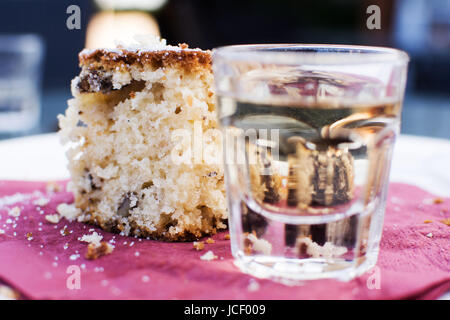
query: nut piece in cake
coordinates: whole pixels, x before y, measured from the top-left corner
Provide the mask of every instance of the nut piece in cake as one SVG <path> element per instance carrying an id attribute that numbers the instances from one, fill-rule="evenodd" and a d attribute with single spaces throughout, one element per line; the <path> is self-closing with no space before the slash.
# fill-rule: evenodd
<path id="1" fill-rule="evenodd" d="M 83 50 L 79 56 L 82 73 L 72 81 L 72 91 L 74 98 L 70 100 L 65 115 L 59 116 L 60 133 L 63 143 L 71 143 L 67 154 L 71 179 L 68 189 L 74 193 L 76 208 L 81 212 L 75 216 L 80 220 L 96 224 L 109 231 L 170 241 L 195 240 L 203 236 L 214 234 L 217 230 L 226 228 L 227 215 L 222 165 L 220 160 L 215 163 L 204 161 L 174 163 L 172 153 L 180 143 L 174 138 L 177 131 L 181 129 L 193 138 L 195 128 L 205 132 L 217 129 L 215 101 L 210 52 L 197 49 L 190 49 L 185 45 L 177 47 L 166 45 L 164 41 L 145 41 L 140 44 L 112 49 Z M 203 150 L 221 149 L 219 141 L 204 139 Z"/>

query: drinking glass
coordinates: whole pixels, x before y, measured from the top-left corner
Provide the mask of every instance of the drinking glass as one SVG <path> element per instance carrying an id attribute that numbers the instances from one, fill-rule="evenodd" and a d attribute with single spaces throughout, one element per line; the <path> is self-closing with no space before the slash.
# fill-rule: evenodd
<path id="1" fill-rule="evenodd" d="M 0 134 L 13 134 L 22 133 L 32 129 L 36 126 L 39 120 L 40 112 L 40 90 L 41 72 L 44 47 L 41 37 L 30 34 L 24 34 L 20 35 L 0 35 Z"/>
<path id="2" fill-rule="evenodd" d="M 220 47 L 213 51 L 213 66 L 218 104 L 218 116 L 223 135 L 225 175 L 227 190 L 231 247 L 235 262 L 243 271 L 255 276 L 283 281 L 325 278 L 348 280 L 367 271 L 376 263 L 382 231 L 391 158 L 395 139 L 399 131 L 400 117 L 407 73 L 408 55 L 396 49 L 377 47 L 324 45 L 274 44 L 270 45 L 247 45 Z"/>

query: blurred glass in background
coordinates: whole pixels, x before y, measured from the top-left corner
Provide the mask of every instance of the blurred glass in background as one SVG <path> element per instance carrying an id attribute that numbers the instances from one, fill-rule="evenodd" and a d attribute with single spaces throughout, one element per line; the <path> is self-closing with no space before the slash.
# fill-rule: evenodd
<path id="1" fill-rule="evenodd" d="M 29 34 L 25 35 L 0 35 L 0 133 L 4 134 L 11 133 L 11 134 L 29 131 L 38 125 L 40 113 L 41 80 L 42 72 L 42 63 L 44 52 L 44 45 L 42 40 L 39 36 Z"/>
<path id="2" fill-rule="evenodd" d="M 413 80 L 414 89 L 422 91 L 427 91 L 442 92 L 450 95 L 450 51 L 450 0 L 397 0 L 392 33 L 395 45 L 407 51 L 413 57 L 415 62 L 412 66 L 411 73 Z"/>

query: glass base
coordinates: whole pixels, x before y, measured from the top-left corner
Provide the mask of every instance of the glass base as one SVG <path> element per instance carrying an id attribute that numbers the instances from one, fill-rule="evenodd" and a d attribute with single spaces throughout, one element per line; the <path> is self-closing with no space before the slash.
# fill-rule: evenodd
<path id="1" fill-rule="evenodd" d="M 355 261 L 332 260 L 319 258 L 299 259 L 289 259 L 280 257 L 266 256 L 248 256 L 237 253 L 234 264 L 243 272 L 258 278 L 265 279 L 270 279 L 274 281 L 289 285 L 299 285 L 304 280 L 310 280 L 332 278 L 344 281 L 348 281 L 363 274 L 375 266 L 377 259 L 377 253 L 367 255 L 359 260 L 357 266 Z"/>

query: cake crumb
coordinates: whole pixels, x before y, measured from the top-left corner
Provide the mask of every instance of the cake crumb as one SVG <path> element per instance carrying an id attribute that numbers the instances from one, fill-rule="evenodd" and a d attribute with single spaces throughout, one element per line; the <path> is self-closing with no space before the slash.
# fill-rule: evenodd
<path id="1" fill-rule="evenodd" d="M 427 223 L 431 223 L 434 221 L 430 220 L 426 220 L 422 223 L 429 224 Z"/>
<path id="2" fill-rule="evenodd" d="M 51 222 L 49 223 L 55 224 L 59 223 L 59 222 L 61 218 L 62 217 L 58 214 L 54 214 L 50 215 L 46 215 L 45 217 L 46 221 Z"/>
<path id="3" fill-rule="evenodd" d="M 247 239 L 245 239 L 244 242 L 244 253 L 247 255 L 251 255 L 253 252 L 252 246 L 250 241 Z"/>
<path id="4" fill-rule="evenodd" d="M 46 185 L 46 191 L 49 192 L 57 192 L 61 191 L 61 186 L 55 182 L 48 182 Z"/>
<path id="5" fill-rule="evenodd" d="M 74 220 L 81 214 L 81 210 L 78 208 L 73 204 L 70 205 L 66 203 L 62 203 L 58 205 L 56 210 L 60 215 L 70 221 Z"/>
<path id="6" fill-rule="evenodd" d="M 19 217 L 21 213 L 21 211 L 19 207 L 16 206 L 12 208 L 8 211 L 8 215 L 14 217 Z"/>
<path id="7" fill-rule="evenodd" d="M 345 247 L 337 246 L 330 242 L 327 242 L 322 246 L 313 241 L 308 237 L 299 237 L 296 241 L 296 247 L 298 251 L 299 255 L 306 254 L 314 258 L 325 258 L 329 259 L 341 256 L 349 250 Z"/>
<path id="8" fill-rule="evenodd" d="M 87 243 L 92 244 L 97 247 L 101 245 L 101 241 L 103 238 L 103 236 L 94 231 L 92 234 L 83 235 L 80 239 L 80 241 L 85 242 L 89 242 Z"/>
<path id="9" fill-rule="evenodd" d="M 448 226 L 450 226 L 450 218 L 445 219 L 441 220 L 440 221 L 440 222 Z"/>
<path id="10" fill-rule="evenodd" d="M 444 202 L 445 201 L 441 198 L 435 198 L 433 201 L 434 204 L 440 204 Z"/>
<path id="11" fill-rule="evenodd" d="M 230 240 L 230 234 L 226 234 L 224 238 L 226 240 Z"/>
<path id="12" fill-rule="evenodd" d="M 218 258 L 210 249 L 209 251 L 205 253 L 205 254 L 200 257 L 201 260 L 210 261 L 211 261 Z"/>
<path id="13" fill-rule="evenodd" d="M 215 240 L 211 238 L 208 238 L 206 241 L 207 244 L 214 244 L 215 242 Z"/>
<path id="14" fill-rule="evenodd" d="M 271 243 L 264 239 L 258 239 L 255 234 L 252 233 L 247 236 L 247 239 L 252 243 L 252 247 L 255 251 L 268 255 L 271 253 L 272 249 L 272 247 Z"/>
<path id="15" fill-rule="evenodd" d="M 50 201 L 51 200 L 42 197 L 37 199 L 33 202 L 34 205 L 42 207 L 47 205 Z"/>
<path id="16" fill-rule="evenodd" d="M 204 243 L 205 242 L 201 241 L 196 242 L 198 241 L 194 242 L 193 241 L 193 245 L 196 250 L 199 251 L 204 249 Z"/>
<path id="17" fill-rule="evenodd" d="M 104 241 L 102 241 L 98 246 L 94 243 L 89 243 L 85 257 L 85 258 L 89 260 L 93 260 L 97 259 L 102 256 L 110 254 L 113 252 L 113 246 L 112 246 L 108 243 Z"/>

